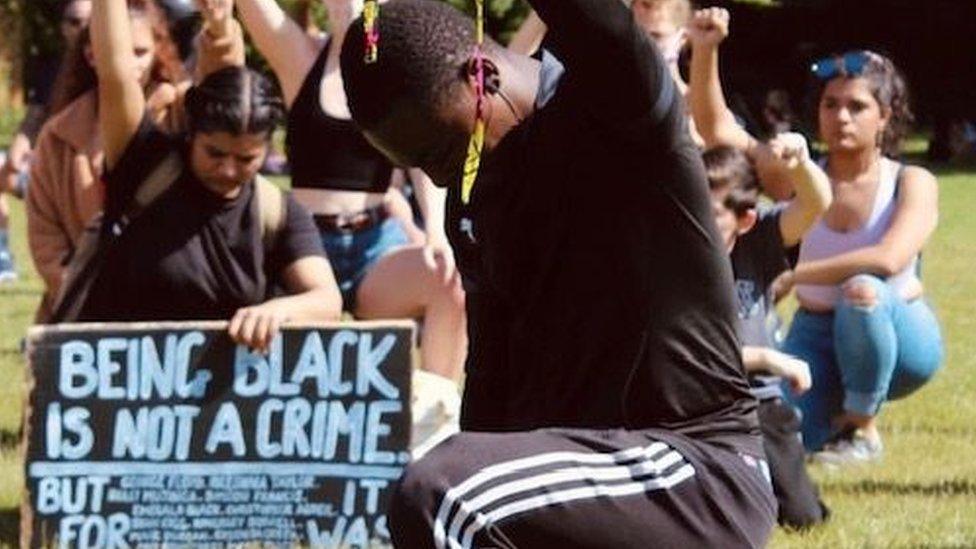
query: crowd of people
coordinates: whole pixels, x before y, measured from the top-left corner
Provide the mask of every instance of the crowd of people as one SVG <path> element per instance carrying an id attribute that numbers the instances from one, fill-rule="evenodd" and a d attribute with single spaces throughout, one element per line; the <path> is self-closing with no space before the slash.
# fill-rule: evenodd
<path id="1" fill-rule="evenodd" d="M 719 69 L 721 44 L 730 37 L 730 12 L 675 0 L 529 0 L 534 10 L 507 48 L 477 37 L 474 22 L 449 6 L 428 0 L 382 2 L 376 32 L 367 31 L 356 0 L 324 0 L 329 26 L 322 33 L 292 20 L 274 0 L 196 0 L 203 26 L 183 56 L 164 13 L 154 0 L 67 0 L 60 25 L 68 51 L 34 94 L 0 173 L 0 190 L 26 201 L 30 253 L 46 287 L 36 322 L 228 320 L 230 337 L 260 353 L 286 322 L 410 317 L 421 320 L 420 368 L 462 387 L 461 431 L 407 468 L 391 512 L 394 541 L 401 547 L 469 547 L 475 539 L 494 546 L 638 546 L 663 537 L 677 543 L 760 546 L 775 522 L 802 529 L 823 522 L 829 514 L 805 468 L 809 459 L 834 467 L 876 461 L 884 452 L 877 421 L 885 403 L 911 394 L 933 377 L 945 356 L 938 322 L 924 295 L 921 255 L 938 222 L 938 186 L 930 171 L 898 161 L 900 145 L 912 122 L 907 84 L 890 58 L 859 49 L 815 60 L 809 71 L 816 110 L 811 136 L 800 134 L 787 97 L 771 93 L 764 113 L 770 135 L 753 136 L 726 102 Z M 284 124 L 292 190 L 285 194 L 260 175 L 278 127 Z M 0 280 L 16 277 L 9 249 L 4 198 L 0 203 Z M 271 76 L 245 66 L 245 35 L 269 63 Z M 792 293 L 800 305 L 785 335 L 776 304 Z M 472 148 L 483 121 L 483 152 L 469 178 Z M 807 143 L 814 138 L 823 145 L 818 159 Z M 378 58 L 363 54 L 372 39 Z"/>

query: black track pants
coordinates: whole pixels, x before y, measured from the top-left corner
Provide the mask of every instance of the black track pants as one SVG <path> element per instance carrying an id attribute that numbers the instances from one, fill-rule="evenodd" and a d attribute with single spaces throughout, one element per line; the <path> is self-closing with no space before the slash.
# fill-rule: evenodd
<path id="1" fill-rule="evenodd" d="M 529 432 L 501 433 L 463 432 L 446 441 L 404 472 L 389 513 L 394 545 L 401 549 L 444 548 L 636 548 L 763 547 L 775 522 L 776 508 L 765 462 L 666 431 L 548 429 Z"/>

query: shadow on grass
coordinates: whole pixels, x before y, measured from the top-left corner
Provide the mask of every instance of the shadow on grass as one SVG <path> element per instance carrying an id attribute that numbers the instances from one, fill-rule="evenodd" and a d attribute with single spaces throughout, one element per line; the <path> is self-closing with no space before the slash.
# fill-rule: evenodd
<path id="1" fill-rule="evenodd" d="M 32 297 L 41 295 L 42 291 L 36 288 L 30 287 L 18 287 L 6 287 L 0 290 L 0 296 L 23 296 Z"/>
<path id="2" fill-rule="evenodd" d="M 947 497 L 962 496 L 976 496 L 976 482 L 968 479 L 952 479 L 931 483 L 866 480 L 851 483 L 839 482 L 829 482 L 820 484 L 824 493 L 850 495 L 880 495 L 903 496 Z"/>
<path id="3" fill-rule="evenodd" d="M 17 449 L 20 442 L 20 433 L 6 429 L 0 429 L 0 451 L 11 450 Z"/>
<path id="4" fill-rule="evenodd" d="M 17 347 L 0 347 L 0 358 L 9 357 L 19 357 L 23 355 L 22 351 Z"/>
<path id="5" fill-rule="evenodd" d="M 20 538 L 20 512 L 18 508 L 8 508 L 4 509 L 0 509 L 0 546 L 7 547 L 19 547 Z"/>
<path id="6" fill-rule="evenodd" d="M 920 544 L 911 546 L 915 549 L 970 549 L 973 547 L 972 544 L 957 544 L 953 545 L 937 544 L 920 543 Z"/>
<path id="7" fill-rule="evenodd" d="M 881 431 L 887 435 L 895 435 L 900 436 L 906 434 L 911 434 L 932 435 L 942 437 L 969 439 L 976 440 L 976 426 L 966 425 L 940 425 L 922 424 L 920 425 L 910 425 L 886 426 L 881 428 Z"/>

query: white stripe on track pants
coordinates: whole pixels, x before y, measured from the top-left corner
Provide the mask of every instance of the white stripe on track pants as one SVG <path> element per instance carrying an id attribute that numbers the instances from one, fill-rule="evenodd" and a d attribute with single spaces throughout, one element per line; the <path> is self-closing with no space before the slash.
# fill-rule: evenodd
<path id="1" fill-rule="evenodd" d="M 502 433 L 463 432 L 451 438 L 408 467 L 399 484 L 389 513 L 394 545 L 401 549 L 550 548 L 762 547 L 775 523 L 775 498 L 757 463 L 728 450 L 666 431 L 653 429 L 635 431 L 615 430 L 548 429 L 528 432 Z"/>

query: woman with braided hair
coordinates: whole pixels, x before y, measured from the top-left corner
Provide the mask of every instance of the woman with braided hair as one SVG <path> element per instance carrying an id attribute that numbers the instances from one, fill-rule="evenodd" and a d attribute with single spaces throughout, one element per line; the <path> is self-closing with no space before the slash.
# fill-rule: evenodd
<path id="1" fill-rule="evenodd" d="M 299 204 L 256 176 L 269 147 L 271 135 L 284 112 L 269 80 L 242 66 L 228 66 L 211 73 L 186 93 L 187 132 L 173 137 L 162 132 L 147 113 L 147 100 L 136 76 L 126 0 L 95 0 L 92 21 L 92 49 L 98 74 L 99 132 L 106 161 L 106 203 L 101 232 L 112 235 L 92 284 L 79 308 L 78 321 L 140 321 L 230 319 L 228 333 L 236 342 L 265 352 L 282 324 L 289 321 L 319 321 L 339 318 L 340 296 L 310 216 Z M 277 205 L 277 216 L 263 215 Z M 159 189 L 147 200 L 147 189 Z"/>

